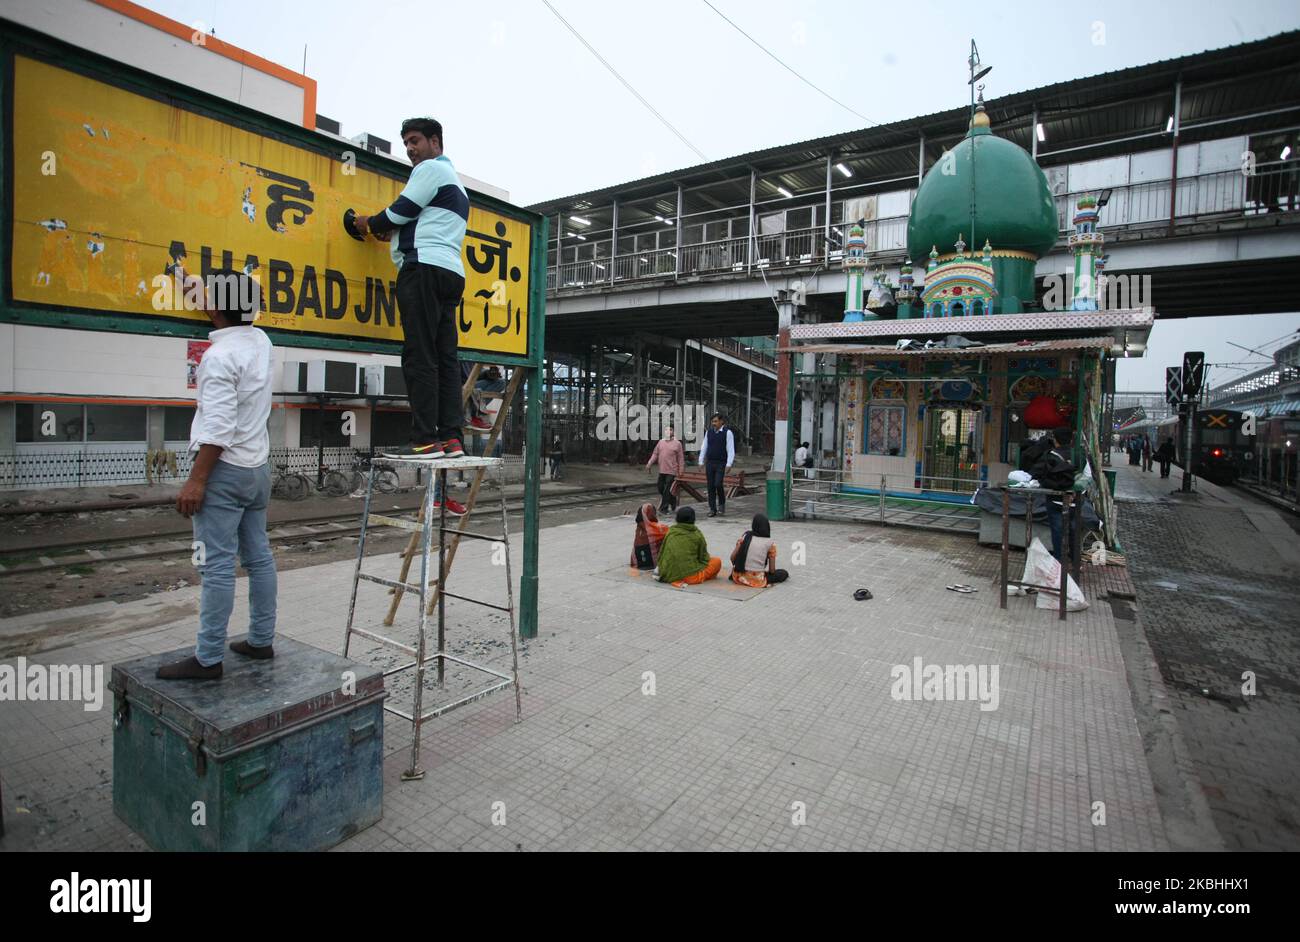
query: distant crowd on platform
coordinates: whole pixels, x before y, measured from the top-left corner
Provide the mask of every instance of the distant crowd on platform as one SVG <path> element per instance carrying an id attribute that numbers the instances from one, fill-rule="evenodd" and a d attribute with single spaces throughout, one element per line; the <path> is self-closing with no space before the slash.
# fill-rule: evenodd
<path id="1" fill-rule="evenodd" d="M 1121 450 L 1128 455 L 1129 465 L 1141 467 L 1144 472 L 1151 472 L 1153 460 L 1160 463 L 1160 478 L 1169 478 L 1171 465 L 1175 457 L 1175 447 L 1172 439 L 1165 439 L 1158 448 L 1153 450 L 1150 439 L 1144 435 L 1130 435 L 1121 440 Z"/>

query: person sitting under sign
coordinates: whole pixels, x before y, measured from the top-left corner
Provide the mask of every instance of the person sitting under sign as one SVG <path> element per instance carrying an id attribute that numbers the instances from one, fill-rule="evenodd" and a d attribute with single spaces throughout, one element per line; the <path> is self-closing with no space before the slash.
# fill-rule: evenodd
<path id="1" fill-rule="evenodd" d="M 776 568 L 777 548 L 771 537 L 770 521 L 764 514 L 756 514 L 753 519 L 751 529 L 745 532 L 737 542 L 731 557 L 733 568 L 730 578 L 735 583 L 753 588 L 763 588 L 781 583 L 790 577 L 786 570 Z"/>
<path id="2" fill-rule="evenodd" d="M 676 522 L 670 527 L 661 547 L 659 557 L 659 581 L 670 583 L 680 588 L 686 585 L 697 585 L 715 578 L 720 572 L 722 563 L 720 557 L 710 557 L 704 535 L 696 526 L 694 508 L 682 507 L 677 511 Z"/>

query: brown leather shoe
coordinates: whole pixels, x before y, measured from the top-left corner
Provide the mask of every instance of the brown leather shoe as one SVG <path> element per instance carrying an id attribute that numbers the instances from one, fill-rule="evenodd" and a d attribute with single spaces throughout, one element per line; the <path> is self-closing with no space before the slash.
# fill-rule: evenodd
<path id="1" fill-rule="evenodd" d="M 254 646 L 246 640 L 240 640 L 231 643 L 229 647 L 234 652 L 244 656 L 256 659 L 269 659 L 274 656 L 273 645 L 259 646 Z"/>
<path id="2" fill-rule="evenodd" d="M 159 667 L 155 676 L 160 679 L 177 680 L 213 680 L 220 679 L 223 674 L 223 666 L 221 662 L 207 667 L 200 664 L 195 656 Z"/>

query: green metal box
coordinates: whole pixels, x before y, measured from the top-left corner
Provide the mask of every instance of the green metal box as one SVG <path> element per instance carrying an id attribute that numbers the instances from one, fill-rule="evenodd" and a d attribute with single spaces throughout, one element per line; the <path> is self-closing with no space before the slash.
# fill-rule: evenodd
<path id="1" fill-rule="evenodd" d="M 114 665 L 110 686 L 114 693 L 113 803 L 115 813 L 156 850 L 307 851 L 327 849 L 379 820 L 382 814 L 383 672 L 286 638 L 276 637 L 274 659 L 258 660 L 227 653 L 222 679 L 214 681 L 168 681 L 155 678 L 158 666 L 194 653 L 188 648 Z"/>

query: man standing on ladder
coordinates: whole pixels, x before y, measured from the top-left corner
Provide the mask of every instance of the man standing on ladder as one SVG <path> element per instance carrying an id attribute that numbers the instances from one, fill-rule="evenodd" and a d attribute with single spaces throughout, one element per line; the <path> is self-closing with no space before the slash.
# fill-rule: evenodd
<path id="1" fill-rule="evenodd" d="M 734 436 L 732 430 L 726 425 L 721 413 L 714 413 L 711 420 L 711 429 L 707 430 L 700 452 L 699 464 L 705 466 L 708 500 L 710 507 L 708 517 L 725 516 L 726 491 L 725 486 L 725 473 L 734 464 L 735 453 Z"/>
<path id="2" fill-rule="evenodd" d="M 465 286 L 462 252 L 469 211 L 469 199 L 450 160 L 443 153 L 442 124 L 431 118 L 414 118 L 404 121 L 400 133 L 413 169 L 406 187 L 389 208 L 374 216 L 355 216 L 354 227 L 359 233 L 381 235 L 398 229 L 397 248 L 404 258 L 395 288 L 404 337 L 402 366 L 412 408 L 411 445 L 383 453 L 389 458 L 428 459 L 464 456 L 461 440 L 463 419 L 456 314 Z"/>

